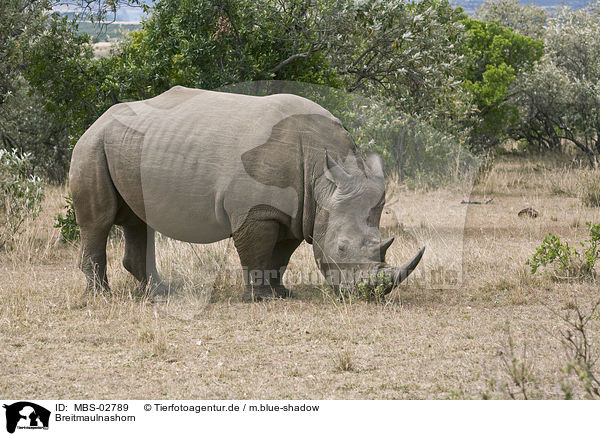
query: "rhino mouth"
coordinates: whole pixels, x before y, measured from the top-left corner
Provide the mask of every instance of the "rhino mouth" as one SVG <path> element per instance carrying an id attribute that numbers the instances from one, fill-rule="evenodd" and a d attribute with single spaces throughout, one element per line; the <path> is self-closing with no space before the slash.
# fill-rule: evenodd
<path id="1" fill-rule="evenodd" d="M 414 256 L 411 260 L 399 267 L 390 266 L 384 262 L 346 265 L 329 263 L 323 265 L 327 271 L 326 278 L 329 283 L 337 290 L 343 293 L 348 293 L 358 287 L 369 287 L 381 289 L 384 296 L 388 294 L 414 271 L 422 259 L 426 247 L 422 247 Z"/>

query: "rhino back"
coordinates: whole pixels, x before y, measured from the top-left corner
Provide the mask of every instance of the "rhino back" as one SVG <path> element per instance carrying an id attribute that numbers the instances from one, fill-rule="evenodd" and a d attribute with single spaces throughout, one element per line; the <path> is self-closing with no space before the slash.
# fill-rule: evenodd
<path id="1" fill-rule="evenodd" d="M 277 209 L 294 220 L 301 211 L 303 185 L 300 144 L 302 132 L 310 130 L 311 117 L 324 118 L 335 124 L 340 124 L 329 112 L 312 102 L 297 96 L 283 95 L 256 97 L 176 87 L 152 99 L 116 105 L 103 115 L 104 145 L 111 177 L 124 201 L 153 228 L 170 237 L 191 242 L 209 243 L 229 237 L 244 221 L 249 211 L 257 205 L 266 205 Z"/>

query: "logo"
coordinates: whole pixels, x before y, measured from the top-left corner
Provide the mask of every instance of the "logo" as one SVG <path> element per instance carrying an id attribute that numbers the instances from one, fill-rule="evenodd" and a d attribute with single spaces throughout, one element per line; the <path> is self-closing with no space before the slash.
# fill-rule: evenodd
<path id="1" fill-rule="evenodd" d="M 45 408 L 34 403 L 22 401 L 23 402 L 17 402 L 10 405 L 2 405 L 6 410 L 6 428 L 9 433 L 14 433 L 16 429 L 48 429 L 49 421 L 51 412 Z"/>

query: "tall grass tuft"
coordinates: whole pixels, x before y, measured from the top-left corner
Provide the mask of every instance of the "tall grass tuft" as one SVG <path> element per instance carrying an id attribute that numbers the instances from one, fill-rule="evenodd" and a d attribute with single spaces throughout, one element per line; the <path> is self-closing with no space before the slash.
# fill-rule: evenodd
<path id="1" fill-rule="evenodd" d="M 581 179 L 579 193 L 579 197 L 584 205 L 588 207 L 600 207 L 600 171 L 596 170 L 589 172 Z"/>

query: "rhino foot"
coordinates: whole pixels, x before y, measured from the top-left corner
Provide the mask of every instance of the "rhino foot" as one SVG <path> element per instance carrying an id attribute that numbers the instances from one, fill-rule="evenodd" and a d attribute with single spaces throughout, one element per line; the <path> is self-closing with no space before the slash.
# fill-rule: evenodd
<path id="1" fill-rule="evenodd" d="M 88 282 L 86 288 L 83 295 L 85 296 L 89 295 L 93 296 L 100 295 L 105 294 L 103 295 L 108 295 L 112 292 L 106 281 L 102 282 L 93 279 Z"/>
<path id="2" fill-rule="evenodd" d="M 275 288 L 276 297 L 284 299 L 291 298 L 293 297 L 293 295 L 292 291 L 288 289 L 283 286 L 279 286 Z"/>
<path id="3" fill-rule="evenodd" d="M 154 282 L 149 283 L 146 288 L 148 292 L 152 302 L 165 302 L 172 291 L 168 285 L 161 281 L 157 282 L 153 281 Z"/>
<path id="4" fill-rule="evenodd" d="M 289 298 L 293 295 L 291 291 L 286 288 L 282 286 L 271 287 L 269 286 L 255 286 L 251 288 L 248 286 L 242 298 L 242 302 L 248 302 L 263 301 L 281 298 L 282 299 Z"/>

